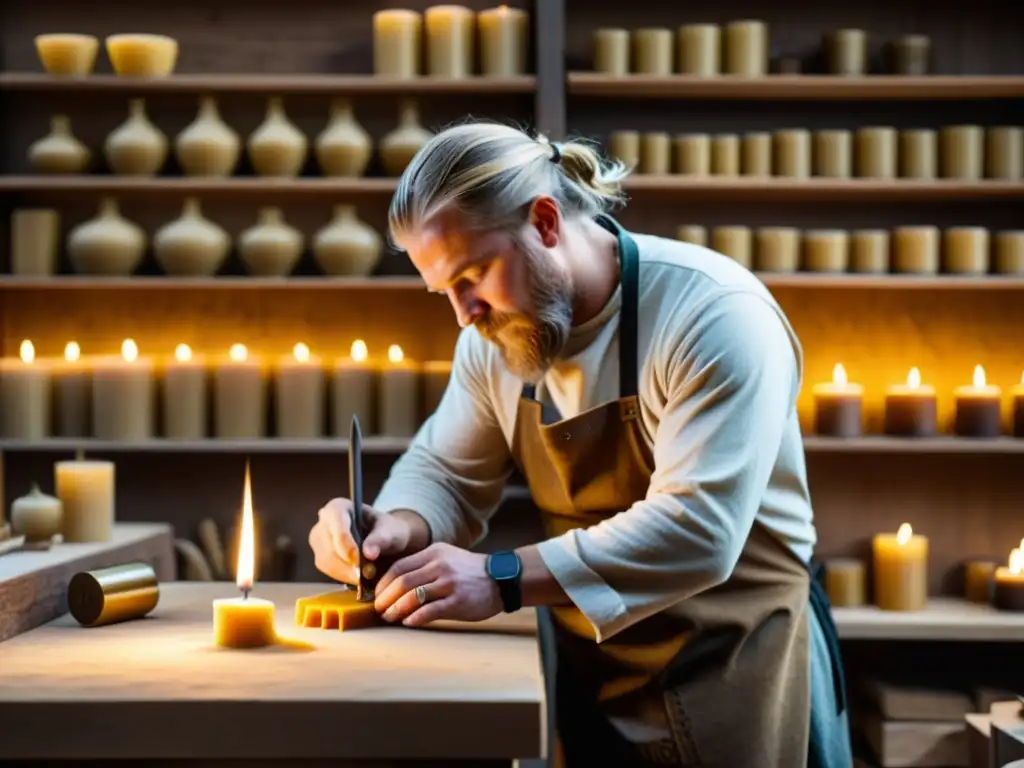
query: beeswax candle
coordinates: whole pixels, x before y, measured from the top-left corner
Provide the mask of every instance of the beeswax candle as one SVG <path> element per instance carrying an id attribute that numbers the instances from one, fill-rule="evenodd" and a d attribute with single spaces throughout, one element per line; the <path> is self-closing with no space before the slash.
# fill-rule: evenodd
<path id="1" fill-rule="evenodd" d="M 677 228 L 676 239 L 686 242 L 701 246 L 707 246 L 707 232 L 705 227 L 698 225 L 682 225 Z"/>
<path id="2" fill-rule="evenodd" d="M 825 583 L 825 589 L 832 607 L 856 607 L 866 604 L 866 577 L 864 564 L 860 560 L 849 558 L 830 558 L 824 563 Z"/>
<path id="3" fill-rule="evenodd" d="M 907 274 L 934 274 L 938 272 L 940 263 L 939 248 L 940 233 L 936 226 L 906 226 L 894 228 L 892 235 L 892 267 L 895 272 Z"/>
<path id="4" fill-rule="evenodd" d="M 897 174 L 897 159 L 898 135 L 895 128 L 884 126 L 858 128 L 856 136 L 856 168 L 857 176 L 862 178 L 893 179 Z"/>
<path id="5" fill-rule="evenodd" d="M 451 78 L 463 78 L 472 75 L 474 70 L 476 29 L 474 12 L 468 8 L 456 5 L 439 5 L 427 9 L 424 16 L 427 52 L 426 61 L 427 75 Z"/>
<path id="6" fill-rule="evenodd" d="M 849 258 L 848 234 L 844 231 L 838 230 L 808 230 L 803 235 L 804 265 L 808 271 L 827 273 L 838 273 L 845 272 L 848 266 Z"/>
<path id="7" fill-rule="evenodd" d="M 813 156 L 814 174 L 819 177 L 848 179 L 852 173 L 852 144 L 850 130 L 822 130 L 814 134 Z"/>
<path id="8" fill-rule="evenodd" d="M 900 169 L 900 176 L 911 179 L 928 180 L 934 180 L 937 175 L 938 156 L 935 130 L 915 129 L 901 132 L 900 137 L 898 156 Z"/>
<path id="9" fill-rule="evenodd" d="M 1019 181 L 1024 175 L 1024 128 L 1017 126 L 995 126 L 987 129 L 985 154 L 986 176 L 992 179 Z"/>
<path id="10" fill-rule="evenodd" d="M 1012 390 L 1013 430 L 1014 437 L 1024 438 L 1024 373 L 1022 373 L 1020 383 L 1014 386 Z"/>
<path id="11" fill-rule="evenodd" d="M 60 239 L 60 216 L 58 211 L 51 209 L 16 209 L 11 213 L 10 226 L 10 268 L 13 275 L 42 277 L 53 275 L 57 269 Z"/>
<path id="12" fill-rule="evenodd" d="M 420 425 L 419 408 L 421 402 L 420 385 L 420 371 L 415 363 L 405 358 L 402 348 L 394 343 L 388 350 L 388 360 L 380 374 L 380 392 L 378 416 L 380 434 L 390 436 L 413 436 Z"/>
<path id="13" fill-rule="evenodd" d="M 738 135 L 730 134 L 721 134 L 713 137 L 711 148 L 711 174 L 721 176 L 738 176 L 740 169 L 740 144 Z"/>
<path id="14" fill-rule="evenodd" d="M 1015 611 L 1024 611 L 1024 538 L 1019 547 L 1012 550 L 1006 567 L 998 567 L 993 575 L 992 596 L 993 605 L 1000 610 Z"/>
<path id="15" fill-rule="evenodd" d="M 850 245 L 850 271 L 858 273 L 873 273 L 878 274 L 888 272 L 890 259 L 890 242 L 889 233 L 885 230 L 856 230 L 851 234 Z"/>
<path id="16" fill-rule="evenodd" d="M 748 269 L 752 267 L 753 245 L 752 230 L 745 226 L 721 226 L 713 229 L 712 234 L 711 248 L 729 257 Z"/>
<path id="17" fill-rule="evenodd" d="M 840 362 L 833 367 L 832 381 L 816 384 L 812 391 L 816 409 L 815 414 L 815 432 L 820 435 L 845 438 L 861 436 L 862 431 L 862 408 L 864 393 L 863 386 L 848 381 L 845 369 Z"/>
<path id="18" fill-rule="evenodd" d="M 677 53 L 678 71 L 683 74 L 701 77 L 711 77 L 720 74 L 721 52 L 721 28 L 714 24 L 690 24 L 679 27 L 677 38 Z"/>
<path id="19" fill-rule="evenodd" d="M 931 42 L 929 37 L 915 34 L 904 36 L 898 40 L 895 46 L 893 67 L 895 75 L 924 76 L 929 74 L 931 69 Z"/>
<path id="20" fill-rule="evenodd" d="M 154 436 L 155 420 L 155 394 L 154 365 L 151 359 L 139 357 L 138 344 L 132 339 L 125 339 L 122 344 L 120 358 L 109 356 L 96 361 L 92 374 L 92 419 L 94 436 L 100 439 L 128 441 L 138 441 L 150 439 Z"/>
<path id="21" fill-rule="evenodd" d="M 800 230 L 793 227 L 762 227 L 757 232 L 757 244 L 755 256 L 755 267 L 758 271 L 769 272 L 792 272 L 799 269 L 801 235 Z"/>
<path id="22" fill-rule="evenodd" d="M 1024 230 L 1011 231 L 1010 230 L 998 232 L 994 237 L 994 252 L 993 263 L 994 271 L 1001 274 L 1024 274 Z"/>
<path id="23" fill-rule="evenodd" d="M 50 435 L 51 393 L 51 367 L 44 362 L 36 360 L 35 347 L 30 340 L 22 340 L 19 350 L 19 358 L 11 360 L 5 359 L 0 366 L 0 415 L 2 419 L 2 429 L 0 433 L 6 438 L 29 440 L 39 440 Z"/>
<path id="24" fill-rule="evenodd" d="M 963 226 L 947 228 L 943 234 L 942 260 L 945 272 L 953 274 L 983 275 L 989 272 L 990 261 L 989 231 L 983 227 Z"/>
<path id="25" fill-rule="evenodd" d="M 955 433 L 960 436 L 973 437 L 998 437 L 1001 433 L 1001 403 L 1002 393 L 1000 388 L 986 383 L 985 369 L 978 364 L 974 370 L 972 385 L 959 387 L 954 391 L 955 405 Z"/>
<path id="26" fill-rule="evenodd" d="M 774 174 L 778 176 L 799 179 L 807 179 L 811 174 L 811 133 L 805 129 L 786 129 L 777 131 L 774 135 L 774 158 L 773 162 Z"/>
<path id="27" fill-rule="evenodd" d="M 848 76 L 865 75 L 867 68 L 867 36 L 865 31 L 860 29 L 838 29 L 826 35 L 824 41 L 827 52 L 827 60 L 829 73 L 833 75 Z"/>
<path id="28" fill-rule="evenodd" d="M 958 125 L 941 128 L 940 166 L 943 178 L 966 180 L 981 180 L 983 172 L 984 129 L 978 125 Z"/>
<path id="29" fill-rule="evenodd" d="M 628 130 L 612 131 L 609 137 L 609 154 L 623 163 L 630 169 L 637 169 L 640 164 L 640 135 L 638 131 Z"/>
<path id="30" fill-rule="evenodd" d="M 65 345 L 64 360 L 55 365 L 53 382 L 55 398 L 56 435 L 63 437 L 85 437 L 91 435 L 91 372 L 89 367 L 81 358 L 81 347 L 76 341 L 70 341 Z"/>
<path id="31" fill-rule="evenodd" d="M 86 459 L 80 455 L 73 460 L 55 462 L 54 466 L 55 492 L 63 507 L 62 533 L 64 542 L 96 542 L 109 540 L 116 514 L 115 483 L 115 467 L 114 462 Z"/>
<path id="32" fill-rule="evenodd" d="M 349 435 L 353 416 L 357 416 L 365 434 L 372 433 L 375 380 L 375 373 L 368 361 L 368 349 L 364 340 L 355 340 L 351 346 L 350 355 L 336 361 L 333 373 L 331 387 L 332 434 L 336 437 L 345 437 Z"/>
<path id="33" fill-rule="evenodd" d="M 194 356 L 188 344 L 179 344 L 175 349 L 174 359 L 167 366 L 164 379 L 164 437 L 171 439 L 196 440 L 206 437 L 208 416 L 208 376 L 206 366 L 203 360 Z"/>
<path id="34" fill-rule="evenodd" d="M 500 7 L 481 11 L 477 19 L 480 47 L 481 70 L 484 75 L 490 76 L 507 77 L 521 75 L 527 71 L 529 14 L 524 10 L 501 5 Z"/>
<path id="35" fill-rule="evenodd" d="M 630 37 L 628 29 L 612 28 L 596 29 L 593 35 L 593 67 L 596 72 L 617 76 L 624 76 L 630 73 Z"/>
<path id="36" fill-rule="evenodd" d="M 910 523 L 903 523 L 897 533 L 879 533 L 873 539 L 875 605 L 884 610 L 903 611 L 915 611 L 925 609 L 927 602 L 928 568 L 928 538 L 913 533 Z"/>
<path id="37" fill-rule="evenodd" d="M 421 14 L 415 11 L 399 9 L 377 11 L 373 16 L 373 58 L 375 75 L 407 79 L 418 76 L 421 71 L 421 40 L 423 23 Z"/>
<path id="38" fill-rule="evenodd" d="M 699 176 L 708 176 L 711 168 L 711 140 L 709 134 L 681 134 L 675 138 L 675 173 L 684 175 Z"/>
<path id="39" fill-rule="evenodd" d="M 922 384 L 920 370 L 915 367 L 910 370 L 905 385 L 894 385 L 887 390 L 885 401 L 884 430 L 886 435 L 909 437 L 926 437 L 935 435 L 937 431 L 937 396 L 933 386 Z"/>
<path id="40" fill-rule="evenodd" d="M 672 74 L 673 64 L 673 38 L 671 30 L 660 28 L 643 28 L 633 30 L 632 34 L 633 60 L 633 71 L 639 74 L 659 75 L 664 76 Z"/>
<path id="41" fill-rule="evenodd" d="M 742 148 L 741 168 L 743 176 L 767 177 L 772 175 L 772 133 L 762 131 L 748 133 L 743 137 Z"/>
<path id="42" fill-rule="evenodd" d="M 998 565 L 994 561 L 972 560 L 964 563 L 964 595 L 967 600 L 979 603 L 989 603 L 991 599 L 993 575 Z"/>
<path id="43" fill-rule="evenodd" d="M 768 70 L 768 27 L 765 22 L 757 20 L 741 20 L 728 23 L 725 28 L 724 69 L 726 74 L 753 77 L 764 76 Z"/>
<path id="44" fill-rule="evenodd" d="M 640 150 L 640 172 L 644 174 L 668 174 L 671 167 L 671 139 L 668 133 L 662 132 L 649 132 L 642 134 Z"/>
<path id="45" fill-rule="evenodd" d="M 216 367 L 214 376 L 215 434 L 217 438 L 234 439 L 251 439 L 264 437 L 266 433 L 266 384 L 262 363 L 256 359 L 250 359 L 247 347 L 242 344 L 234 344 L 229 351 L 228 359 Z"/>
<path id="46" fill-rule="evenodd" d="M 312 355 L 308 346 L 300 342 L 294 346 L 292 355 L 282 360 L 276 373 L 275 404 L 277 436 L 284 438 L 318 438 L 323 435 L 325 424 L 325 378 L 321 359 Z"/>

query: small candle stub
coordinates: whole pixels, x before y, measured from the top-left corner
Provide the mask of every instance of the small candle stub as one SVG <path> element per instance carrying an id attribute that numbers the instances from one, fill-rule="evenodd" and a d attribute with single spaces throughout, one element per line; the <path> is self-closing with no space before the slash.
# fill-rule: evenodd
<path id="1" fill-rule="evenodd" d="M 993 577 L 998 564 L 993 561 L 977 560 L 975 561 L 967 561 L 964 565 L 964 595 L 967 600 L 979 603 L 989 603 L 991 599 Z"/>

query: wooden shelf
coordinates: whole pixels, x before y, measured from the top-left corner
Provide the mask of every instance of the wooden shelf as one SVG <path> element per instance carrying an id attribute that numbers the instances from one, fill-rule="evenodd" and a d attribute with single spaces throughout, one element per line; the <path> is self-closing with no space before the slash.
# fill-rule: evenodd
<path id="1" fill-rule="evenodd" d="M 898 100 L 1004 99 L 1024 97 L 1024 76 L 930 76 L 918 77 L 885 75 L 858 77 L 807 75 L 776 75 L 752 78 L 725 75 L 711 78 L 681 75 L 662 76 L 646 75 L 613 76 L 594 72 L 570 72 L 568 76 L 568 94 L 598 97 L 787 100 Z"/>
<path id="2" fill-rule="evenodd" d="M 931 598 L 926 609 L 918 612 L 902 612 L 884 611 L 873 606 L 853 608 L 833 608 L 833 615 L 841 640 L 955 641 L 962 642 L 1024 642 L 1024 613 L 999 611 L 988 605 L 973 603 L 954 598 Z"/>
<path id="3" fill-rule="evenodd" d="M 859 453 L 949 454 L 1024 454 L 1024 438 L 1004 437 L 990 439 L 943 436 L 928 438 L 906 438 L 882 436 L 868 436 L 857 438 L 836 438 L 813 435 L 804 435 L 803 440 L 806 453 L 842 453 L 846 454 Z"/>
<path id="4" fill-rule="evenodd" d="M 374 194 L 391 194 L 397 186 L 397 178 L 300 177 L 296 178 L 252 177 L 151 177 L 147 178 L 92 174 L 78 175 L 0 175 L 0 192 L 92 193 L 103 194 L 254 194 L 259 195 L 281 193 L 289 195 Z"/>
<path id="5" fill-rule="evenodd" d="M 623 185 L 628 192 L 642 194 L 659 193 L 676 197 L 703 201 L 730 200 L 797 202 L 839 202 L 868 201 L 872 202 L 990 200 L 1024 198 L 1024 182 L 989 181 L 967 182 L 955 180 L 924 181 L 899 179 L 889 181 L 868 179 L 843 180 L 820 178 L 801 180 L 778 177 L 774 178 L 715 177 L 697 178 L 671 174 L 641 174 L 627 178 Z"/>
<path id="6" fill-rule="evenodd" d="M 404 79 L 369 75 L 323 74 L 179 74 L 164 78 L 132 78 L 100 74 L 81 77 L 63 77 L 34 72 L 0 72 L 0 90 L 21 91 L 77 91 L 90 92 L 103 91 L 133 93 L 222 93 L 241 92 L 287 94 L 370 94 L 393 95 L 507 93 L 530 94 L 536 90 L 536 78 L 532 76 L 500 77 L 475 76 L 462 79 L 455 79 L 424 76 L 414 79 Z"/>
<path id="7" fill-rule="evenodd" d="M 807 272 L 783 273 L 756 272 L 763 283 L 770 287 L 789 288 L 880 290 L 947 290 L 962 291 L 989 290 L 1024 290 L 1024 275 L 988 275 L 972 276 L 944 274 L 926 276 L 895 274 L 823 274 Z"/>

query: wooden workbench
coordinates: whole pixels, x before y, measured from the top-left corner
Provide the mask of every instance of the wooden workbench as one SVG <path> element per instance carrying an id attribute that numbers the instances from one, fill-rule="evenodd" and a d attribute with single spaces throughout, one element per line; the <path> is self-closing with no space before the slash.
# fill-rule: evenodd
<path id="1" fill-rule="evenodd" d="M 212 645 L 212 599 L 237 596 L 232 583 L 162 583 L 160 602 L 149 618 L 87 630 L 66 615 L 0 644 L 0 764 L 27 759 L 167 759 L 198 761 L 207 766 L 224 759 L 273 760 L 276 766 L 321 759 L 357 765 L 395 765 L 412 758 L 437 760 L 439 765 L 510 765 L 514 759 L 543 757 L 546 738 L 544 685 L 532 609 L 477 624 L 453 624 L 416 630 L 393 626 L 346 632 L 296 627 L 293 621 L 296 598 L 326 591 L 326 584 L 257 584 L 254 595 L 276 602 L 278 634 L 313 644 L 312 651 L 281 646 L 249 651 L 218 649 Z"/>

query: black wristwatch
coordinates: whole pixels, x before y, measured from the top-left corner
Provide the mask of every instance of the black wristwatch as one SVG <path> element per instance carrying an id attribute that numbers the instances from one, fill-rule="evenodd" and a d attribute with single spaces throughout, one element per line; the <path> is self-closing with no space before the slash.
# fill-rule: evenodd
<path id="1" fill-rule="evenodd" d="M 513 551 L 501 551 L 489 555 L 486 562 L 486 569 L 488 574 L 497 584 L 505 613 L 511 613 L 520 609 L 522 605 L 521 580 L 522 566 L 519 556 Z"/>

